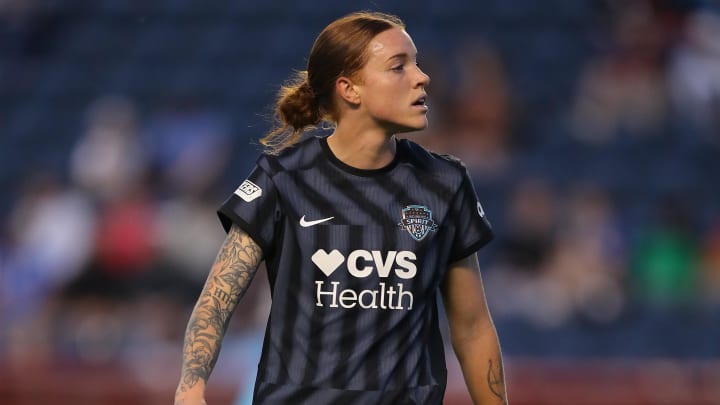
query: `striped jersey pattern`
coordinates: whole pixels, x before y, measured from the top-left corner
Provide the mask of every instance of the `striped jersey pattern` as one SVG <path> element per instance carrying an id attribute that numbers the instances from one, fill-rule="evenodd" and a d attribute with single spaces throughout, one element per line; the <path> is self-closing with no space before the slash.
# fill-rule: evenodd
<path id="1" fill-rule="evenodd" d="M 444 348 L 438 324 L 437 296 L 448 264 L 474 253 L 493 237 L 464 165 L 451 157 L 431 153 L 409 140 L 396 140 L 396 157 L 386 168 L 365 171 L 346 165 L 333 155 L 324 137 L 311 137 L 275 156 L 261 155 L 253 171 L 217 211 L 226 230 L 235 222 L 262 247 L 273 298 L 254 390 L 254 402 L 265 404 L 440 404 L 447 384 Z"/>

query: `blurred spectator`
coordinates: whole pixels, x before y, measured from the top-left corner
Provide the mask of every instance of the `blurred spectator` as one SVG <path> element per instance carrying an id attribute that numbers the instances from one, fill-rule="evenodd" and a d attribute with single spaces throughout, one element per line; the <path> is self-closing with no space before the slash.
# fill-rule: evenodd
<path id="1" fill-rule="evenodd" d="M 226 166 L 230 155 L 231 148 L 227 124 L 221 115 L 189 99 L 181 99 L 168 106 L 160 112 L 150 117 L 142 132 L 142 144 L 148 152 L 152 170 L 165 192 L 173 193 L 186 193 L 207 192 L 215 183 Z"/>
<path id="2" fill-rule="evenodd" d="M 123 300 L 134 298 L 141 293 L 147 291 L 157 255 L 156 240 L 157 206 L 141 181 L 125 194 L 108 201 L 99 210 L 93 256 L 91 261 L 85 271 L 70 287 L 67 293 L 71 296 L 101 296 Z"/>
<path id="3" fill-rule="evenodd" d="M 516 185 L 510 199 L 509 219 L 503 232 L 504 236 L 499 239 L 499 250 L 497 260 L 501 265 L 523 273 L 536 274 L 547 264 L 548 254 L 555 244 L 557 220 L 557 201 L 555 193 L 549 181 L 544 178 L 529 178 L 521 181 Z"/>
<path id="4" fill-rule="evenodd" d="M 720 127 L 720 15 L 710 11 L 700 11 L 695 13 L 688 19 L 684 39 L 675 50 L 669 74 L 669 82 L 674 109 L 684 118 L 706 130 L 710 130 L 715 142 L 719 141 L 718 134 Z"/>
<path id="5" fill-rule="evenodd" d="M 511 121 L 511 97 L 504 65 L 497 51 L 488 44 L 477 40 L 468 40 L 457 49 L 455 57 L 459 72 L 458 83 L 451 95 L 447 133 L 450 144 L 450 152 L 463 160 L 474 179 L 481 181 L 498 177 L 508 169 L 511 159 L 510 149 Z"/>
<path id="6" fill-rule="evenodd" d="M 497 252 L 486 278 L 488 300 L 497 316 L 512 315 L 519 316 L 546 326 L 557 325 L 566 319 L 568 306 L 565 302 L 565 295 L 553 290 L 557 288 L 548 278 L 548 266 L 551 253 L 555 247 L 558 215 L 555 191 L 545 178 L 530 178 L 523 180 L 516 185 L 509 202 L 510 206 L 503 231 L 495 242 Z"/>
<path id="7" fill-rule="evenodd" d="M 82 194 L 67 188 L 52 174 L 41 173 L 29 177 L 22 185 L 18 199 L 10 212 L 7 250 L 0 259 L 0 316 L 4 324 L 0 330 L 0 343 L 9 355 L 8 360 L 23 359 L 44 360 L 52 346 L 51 323 L 48 310 L 55 296 L 78 274 L 90 258 L 94 228 L 94 215 L 91 204 Z"/>
<path id="8" fill-rule="evenodd" d="M 623 286 L 625 274 L 626 248 L 609 196 L 606 192 L 590 184 L 584 184 L 571 187 L 566 203 L 562 205 L 563 214 L 559 223 L 558 238 L 548 266 L 549 277 L 553 278 L 561 287 L 562 293 L 567 295 L 573 313 L 590 322 L 607 324 L 618 319 L 623 311 L 626 302 Z"/>
<path id="9" fill-rule="evenodd" d="M 157 218 L 158 227 L 157 231 L 159 252 L 158 275 L 159 288 L 178 301 L 191 306 L 197 298 L 212 264 L 225 236 L 215 212 L 217 203 L 207 196 L 193 195 L 184 195 L 169 200 L 160 205 Z"/>
<path id="10" fill-rule="evenodd" d="M 101 200 L 117 198 L 129 192 L 139 177 L 143 176 L 146 164 L 144 155 L 138 143 L 137 135 L 138 117 L 134 104 L 126 98 L 115 96 L 106 96 L 98 99 L 90 105 L 86 113 L 86 129 L 73 151 L 70 162 L 72 179 L 80 186 Z"/>
<path id="11" fill-rule="evenodd" d="M 58 305 L 49 308 L 54 319 L 53 325 L 58 354 L 75 361 L 99 364 L 117 361 L 125 346 L 137 338 L 148 344 L 169 335 L 170 324 L 174 325 L 178 311 L 163 299 L 156 299 L 153 295 L 156 285 L 154 277 L 157 258 L 157 204 L 144 177 L 130 179 L 133 183 L 123 184 L 124 194 L 113 193 L 104 199 L 97 210 L 95 237 L 92 241 L 92 252 L 87 264 L 79 275 L 70 282 L 58 298 Z"/>
<path id="12" fill-rule="evenodd" d="M 640 235 L 633 247 L 631 269 L 631 280 L 632 293 L 641 305 L 664 308 L 687 308 L 699 302 L 698 268 L 700 264 L 699 251 L 699 242 L 695 236 L 688 207 L 677 199 L 668 197 L 658 204 L 658 218 Z"/>
<path id="13" fill-rule="evenodd" d="M 635 135 L 647 135 L 662 128 L 668 105 L 665 79 L 667 40 L 663 26 L 650 6 L 649 2 L 637 1 L 620 8 L 613 17 L 611 49 L 588 62 L 581 76 L 571 117 L 574 137 L 590 143 L 605 143 L 625 131 Z"/>
<path id="14" fill-rule="evenodd" d="M 66 189 L 63 184 L 51 174 L 39 174 L 27 179 L 10 214 L 10 231 L 8 251 L 3 270 L 4 275 L 0 289 L 4 308 L 12 312 L 8 319 L 19 318 L 32 314 L 71 279 L 77 275 L 86 264 L 91 254 L 94 231 L 94 214 L 91 203 L 81 194 L 71 189 Z"/>
<path id="15" fill-rule="evenodd" d="M 716 220 L 709 229 L 703 241 L 702 248 L 701 265 L 702 273 L 700 283 L 703 292 L 705 304 L 709 306 L 712 310 L 720 309 L 720 220 Z"/>

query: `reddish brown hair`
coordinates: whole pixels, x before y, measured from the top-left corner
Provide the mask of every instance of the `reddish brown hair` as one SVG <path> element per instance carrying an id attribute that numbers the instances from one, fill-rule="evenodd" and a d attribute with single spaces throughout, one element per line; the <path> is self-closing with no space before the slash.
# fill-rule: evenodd
<path id="1" fill-rule="evenodd" d="M 370 42 L 375 36 L 389 29 L 396 28 L 405 29 L 404 23 L 396 16 L 375 12 L 356 12 L 333 21 L 321 32 L 315 41 L 308 59 L 307 70 L 297 72 L 295 76 L 281 87 L 275 106 L 276 128 L 261 139 L 267 153 L 276 154 L 297 142 L 305 130 L 324 121 L 333 124 L 337 121 L 334 92 L 335 81 L 341 76 L 352 77 L 363 68 L 368 58 L 367 49 Z"/>

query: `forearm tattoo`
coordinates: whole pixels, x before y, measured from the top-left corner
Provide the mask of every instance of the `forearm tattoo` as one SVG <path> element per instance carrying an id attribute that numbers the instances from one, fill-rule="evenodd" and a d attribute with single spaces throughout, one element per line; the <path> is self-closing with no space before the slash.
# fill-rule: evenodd
<path id="1" fill-rule="evenodd" d="M 218 358 L 222 340 L 233 312 L 238 302 L 247 289 L 256 271 L 262 256 L 261 248 L 244 232 L 233 225 L 219 252 L 212 269 L 191 316 L 186 330 L 183 351 L 182 375 L 179 388 L 179 392 L 184 392 L 196 385 L 199 380 L 207 381 Z"/>
<path id="2" fill-rule="evenodd" d="M 502 361 L 498 360 L 495 364 L 491 358 L 488 361 L 487 380 L 488 386 L 492 393 L 501 400 L 503 404 L 507 404 L 507 400 L 505 396 L 505 381 L 504 372 L 503 368 Z"/>

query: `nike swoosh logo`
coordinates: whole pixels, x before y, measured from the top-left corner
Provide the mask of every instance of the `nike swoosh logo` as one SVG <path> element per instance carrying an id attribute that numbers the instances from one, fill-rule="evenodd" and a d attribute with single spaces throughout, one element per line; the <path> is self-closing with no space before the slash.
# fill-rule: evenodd
<path id="1" fill-rule="evenodd" d="M 330 217 L 316 220 L 308 221 L 306 220 L 304 214 L 300 219 L 300 225 L 303 227 L 310 227 L 330 220 L 334 218 L 335 217 Z"/>

